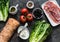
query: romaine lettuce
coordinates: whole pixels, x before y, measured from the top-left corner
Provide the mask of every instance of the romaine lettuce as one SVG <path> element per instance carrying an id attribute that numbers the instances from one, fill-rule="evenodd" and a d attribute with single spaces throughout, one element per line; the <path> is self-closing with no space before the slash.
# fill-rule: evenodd
<path id="1" fill-rule="evenodd" d="M 0 21 L 6 21 L 8 16 L 8 14 L 9 4 L 10 0 L 0 0 Z"/>

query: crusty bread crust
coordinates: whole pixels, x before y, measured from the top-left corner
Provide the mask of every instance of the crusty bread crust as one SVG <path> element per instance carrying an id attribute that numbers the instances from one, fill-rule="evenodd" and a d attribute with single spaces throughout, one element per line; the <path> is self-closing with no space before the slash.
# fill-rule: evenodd
<path id="1" fill-rule="evenodd" d="M 16 20 L 12 18 L 9 18 L 9 19 L 6 24 L 2 31 L 1 30 L 0 37 L 0 42 L 8 42 L 9 38 L 10 39 L 14 32 L 17 28 L 19 26 L 19 22 Z"/>

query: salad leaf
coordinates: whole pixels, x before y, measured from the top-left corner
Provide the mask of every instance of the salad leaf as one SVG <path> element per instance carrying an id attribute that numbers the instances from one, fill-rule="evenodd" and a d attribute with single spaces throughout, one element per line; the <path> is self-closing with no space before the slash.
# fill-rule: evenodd
<path id="1" fill-rule="evenodd" d="M 50 33 L 51 31 L 50 24 L 46 23 L 44 19 L 43 21 L 37 21 L 33 26 L 34 29 L 32 30 L 29 40 L 29 42 L 43 42 Z"/>
<path id="2" fill-rule="evenodd" d="M 10 0 L 0 0 L 0 21 L 6 21 L 7 17 L 8 17 L 8 13 L 9 5 Z"/>

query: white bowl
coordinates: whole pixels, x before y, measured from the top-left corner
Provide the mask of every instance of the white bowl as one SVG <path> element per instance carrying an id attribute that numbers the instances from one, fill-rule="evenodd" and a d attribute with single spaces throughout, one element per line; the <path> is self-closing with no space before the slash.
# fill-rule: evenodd
<path id="1" fill-rule="evenodd" d="M 18 9 L 16 8 L 20 5 L 18 3 L 16 6 L 11 6 L 9 9 L 9 13 L 13 15 L 17 13 Z M 11 9 L 14 7 L 15 9 L 15 11 L 13 12 L 11 12 Z"/>
<path id="2" fill-rule="evenodd" d="M 14 6 L 11 6 L 9 9 L 9 13 L 13 15 L 17 13 L 17 8 Z M 15 8 L 15 11 L 13 12 L 11 12 L 11 8 L 15 7 L 13 8 Z"/>
<path id="3" fill-rule="evenodd" d="M 20 26 L 18 29 L 17 33 L 20 35 L 18 35 L 21 39 L 25 40 L 29 38 L 29 33 L 30 35 L 28 28 L 23 26 Z M 23 35 L 24 35 L 24 36 L 23 37 Z"/>
<path id="4" fill-rule="evenodd" d="M 31 9 L 34 8 L 34 2 L 32 1 L 28 1 L 26 5 L 27 7 L 27 8 Z M 30 7 L 27 5 L 30 3 L 32 3 L 32 6 Z"/>

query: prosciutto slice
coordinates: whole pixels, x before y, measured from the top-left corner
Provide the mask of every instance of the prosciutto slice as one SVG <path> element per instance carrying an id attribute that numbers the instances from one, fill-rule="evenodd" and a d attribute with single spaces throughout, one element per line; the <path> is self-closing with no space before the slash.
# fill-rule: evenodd
<path id="1" fill-rule="evenodd" d="M 52 2 L 49 1 L 45 3 L 47 4 L 44 5 L 44 10 L 47 12 L 51 19 L 57 23 L 60 22 L 60 9 L 57 5 Z"/>

